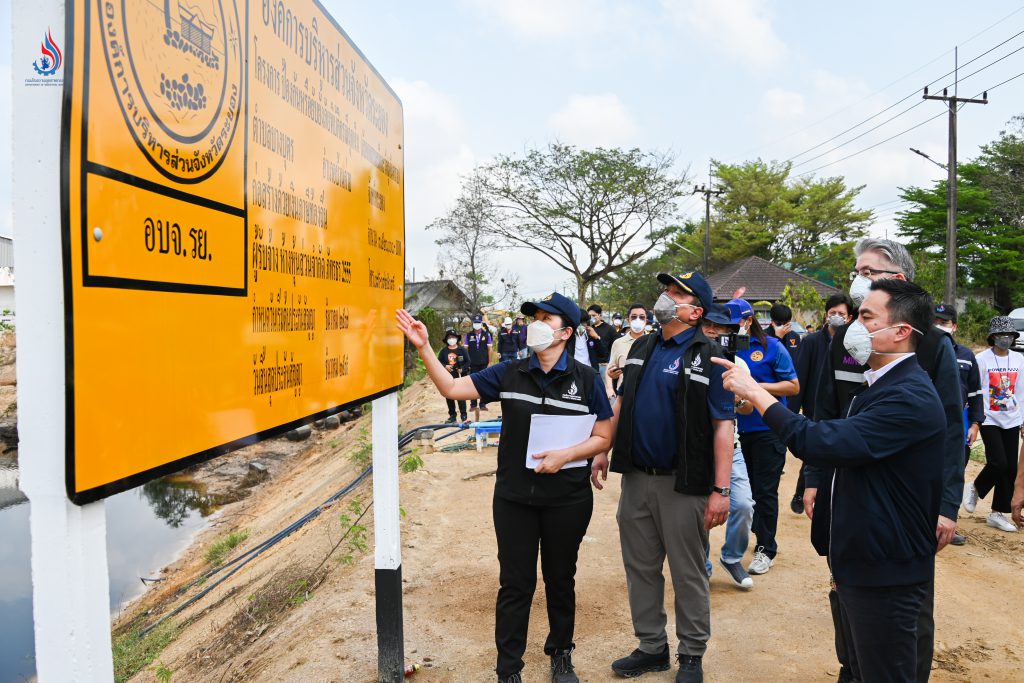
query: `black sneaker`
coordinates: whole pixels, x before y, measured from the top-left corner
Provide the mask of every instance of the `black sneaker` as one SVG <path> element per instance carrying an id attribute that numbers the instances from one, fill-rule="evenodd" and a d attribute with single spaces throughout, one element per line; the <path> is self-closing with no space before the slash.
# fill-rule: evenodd
<path id="1" fill-rule="evenodd" d="M 741 562 L 727 563 L 720 559 L 720 564 L 726 571 L 733 583 L 738 587 L 747 590 L 751 589 L 753 585 L 752 579 L 746 570 L 742 566 Z"/>
<path id="2" fill-rule="evenodd" d="M 579 679 L 575 673 L 571 658 L 572 649 L 551 655 L 551 677 L 552 683 L 579 683 Z"/>
<path id="3" fill-rule="evenodd" d="M 791 500 L 790 505 L 792 512 L 799 515 L 804 513 L 804 504 L 801 495 L 795 494 Z"/>
<path id="4" fill-rule="evenodd" d="M 959 532 L 955 532 L 951 540 L 950 539 L 950 544 L 956 546 L 962 546 L 966 544 L 967 540 L 965 536 Z"/>
<path id="5" fill-rule="evenodd" d="M 678 655 L 678 659 L 680 668 L 675 679 L 676 683 L 703 683 L 702 656 Z"/>
<path id="6" fill-rule="evenodd" d="M 849 668 L 845 666 L 841 666 L 836 683 L 861 683 L 860 680 L 855 677 Z"/>
<path id="7" fill-rule="evenodd" d="M 612 671 L 623 677 L 632 678 L 650 672 L 668 671 L 671 667 L 668 644 L 657 654 L 646 653 L 640 649 L 636 649 L 628 656 L 614 661 L 611 665 Z"/>
<path id="8" fill-rule="evenodd" d="M 456 416 L 454 415 L 449 415 L 446 421 L 445 420 L 445 424 L 454 424 L 456 421 Z"/>
<path id="9" fill-rule="evenodd" d="M 506 677 L 498 676 L 498 683 L 523 683 L 523 679 L 520 670 L 520 672 L 516 672 Z"/>

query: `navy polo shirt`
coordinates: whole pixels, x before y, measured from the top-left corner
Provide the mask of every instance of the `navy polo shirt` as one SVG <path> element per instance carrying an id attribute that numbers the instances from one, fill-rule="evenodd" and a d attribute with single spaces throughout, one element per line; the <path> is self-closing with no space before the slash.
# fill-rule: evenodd
<path id="1" fill-rule="evenodd" d="M 500 388 L 505 375 L 512 363 L 520 362 L 512 360 L 499 363 L 469 376 L 472 380 L 481 400 L 486 403 L 500 400 Z M 610 419 L 614 413 L 598 376 L 595 380 L 589 402 L 590 414 L 595 414 L 598 420 Z M 540 380 L 542 387 L 546 387 L 556 376 L 560 372 L 566 371 L 567 365 L 567 351 L 563 351 L 559 359 L 549 372 L 545 373 L 540 366 L 539 359 L 536 354 L 530 356 L 527 365 L 531 373 Z"/>
<path id="2" fill-rule="evenodd" d="M 785 346 L 776 337 L 766 336 L 767 348 L 761 345 L 757 337 L 751 335 L 749 349 L 736 352 L 736 356 L 746 362 L 753 378 L 760 383 L 770 383 L 799 379 L 791 357 Z M 769 429 L 758 412 L 755 410 L 748 415 L 737 415 L 737 427 L 739 433 L 765 431 Z M 778 402 L 785 406 L 787 402 L 786 397 L 776 397 Z"/>
<path id="3" fill-rule="evenodd" d="M 677 422 L 678 384 L 685 370 L 682 366 L 682 357 L 696 334 L 696 327 L 691 327 L 666 340 L 660 335 L 644 364 L 644 372 L 635 395 L 632 459 L 636 465 L 668 470 L 674 468 L 680 433 Z M 731 420 L 735 418 L 733 393 L 725 390 L 722 383 L 723 368 L 714 363 L 710 373 L 708 404 L 712 420 Z M 674 424 L 677 428 L 665 428 Z"/>

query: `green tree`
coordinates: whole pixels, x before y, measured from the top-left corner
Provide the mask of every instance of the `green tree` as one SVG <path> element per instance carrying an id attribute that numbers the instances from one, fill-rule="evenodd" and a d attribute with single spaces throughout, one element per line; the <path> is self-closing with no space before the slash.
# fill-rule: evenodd
<path id="1" fill-rule="evenodd" d="M 670 231 L 667 226 L 676 213 L 676 201 L 682 196 L 685 179 L 672 173 L 673 157 L 666 153 L 650 153 L 635 149 L 582 149 L 554 142 L 546 148 L 527 151 L 522 157 L 502 156 L 477 170 L 493 210 L 486 231 L 502 245 L 535 250 L 574 278 L 580 303 L 585 300 L 588 287 L 637 262 L 661 244 Z"/>
<path id="2" fill-rule="evenodd" d="M 755 255 L 833 284 L 845 284 L 851 258 L 851 249 L 855 240 L 865 235 L 872 212 L 854 208 L 854 201 L 864 186 L 849 188 L 842 177 L 815 179 L 811 177 L 791 178 L 791 163 L 766 162 L 759 159 L 739 164 L 714 163 L 715 174 L 724 193 L 715 200 L 711 234 L 712 256 L 710 265 L 712 271 L 742 258 Z"/>
<path id="3" fill-rule="evenodd" d="M 997 140 L 981 148 L 981 154 L 974 160 L 958 165 L 957 196 L 958 262 L 957 285 L 993 289 L 996 308 L 1006 312 L 1024 300 L 1024 134 L 1024 118 L 1017 117 L 1011 121 L 1012 131 L 1001 131 Z M 901 197 L 914 205 L 899 215 L 900 235 L 909 238 L 908 246 L 915 254 L 920 274 L 917 278 L 934 295 L 941 296 L 944 279 L 942 268 L 945 258 L 947 182 L 942 179 L 929 188 L 908 187 L 901 189 Z"/>

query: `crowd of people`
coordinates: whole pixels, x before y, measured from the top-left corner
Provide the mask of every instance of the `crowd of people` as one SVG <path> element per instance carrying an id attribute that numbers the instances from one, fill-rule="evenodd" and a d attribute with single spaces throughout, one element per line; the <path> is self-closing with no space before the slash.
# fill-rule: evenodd
<path id="1" fill-rule="evenodd" d="M 676 682 L 701 682 L 711 621 L 709 529 L 727 524 L 718 563 L 738 590 L 748 590 L 777 563 L 780 480 L 788 451 L 803 462 L 789 508 L 811 519 L 810 543 L 824 558 L 833 581 L 828 600 L 834 624 L 839 681 L 928 681 L 934 641 L 935 555 L 948 544 L 966 544 L 955 523 L 961 509 L 973 515 L 979 500 L 993 493 L 987 525 L 1010 534 L 1023 525 L 1024 467 L 1018 468 L 1024 409 L 1024 356 L 1010 349 L 1019 334 L 1008 317 L 991 319 L 986 349 L 977 355 L 956 342 L 957 312 L 950 303 L 936 304 L 914 281 L 914 261 L 899 242 L 869 238 L 857 243 L 848 293 L 834 294 L 823 304 L 823 324 L 802 338 L 792 331 L 793 311 L 775 304 L 763 325 L 750 302 L 740 298 L 718 303 L 700 272 L 660 273 L 662 292 L 652 307 L 637 302 L 606 323 L 601 305 L 580 306 L 558 292 L 522 305 L 517 318 L 506 317 L 495 334 L 479 314 L 468 332 L 445 331 L 445 347 L 435 356 L 424 325 L 400 310 L 397 323 L 423 359 L 429 376 L 448 401 L 449 421 L 467 420 L 466 404 L 501 402 L 502 423 L 493 507 L 499 566 L 495 635 L 499 683 L 521 682 L 531 601 L 536 587 L 538 553 L 546 590 L 549 633 L 544 647 L 555 683 L 579 681 L 573 665 L 576 557 L 593 510 L 593 495 L 604 488 L 609 471 L 622 476 L 616 520 L 637 649 L 608 663 L 623 678 L 670 669 L 672 657 L 664 601 L 666 559 L 675 599 Z M 590 434 L 574 445 L 538 453 L 528 452 L 529 435 L 536 416 L 557 416 L 568 431 L 585 417 Z M 973 482 L 963 482 L 971 447 L 980 435 L 985 447 L 986 464 Z M 489 364 L 496 335 L 499 363 Z M 753 535 L 752 561 L 741 566 Z"/>

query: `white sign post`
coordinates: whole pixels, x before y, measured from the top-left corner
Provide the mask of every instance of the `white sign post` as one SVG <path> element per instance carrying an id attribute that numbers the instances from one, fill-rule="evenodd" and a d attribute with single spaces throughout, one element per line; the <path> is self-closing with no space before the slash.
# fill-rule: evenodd
<path id="1" fill-rule="evenodd" d="M 378 683 L 399 683 L 404 678 L 404 631 L 403 626 L 400 527 L 398 445 L 398 393 L 392 393 L 372 401 L 373 486 L 375 543 L 375 578 L 378 655 Z"/>
<path id="2" fill-rule="evenodd" d="M 48 33 L 64 51 L 64 3 L 51 0 L 12 3 L 12 55 L 13 211 L 16 270 L 17 350 L 19 461 L 22 488 L 30 500 L 30 516 L 36 667 L 39 682 L 113 681 L 104 503 L 78 507 L 69 502 L 65 488 L 65 367 L 63 275 L 61 233 L 61 121 L 63 64 L 54 75 L 40 74 L 34 64 L 48 70 L 40 56 L 40 44 Z"/>

